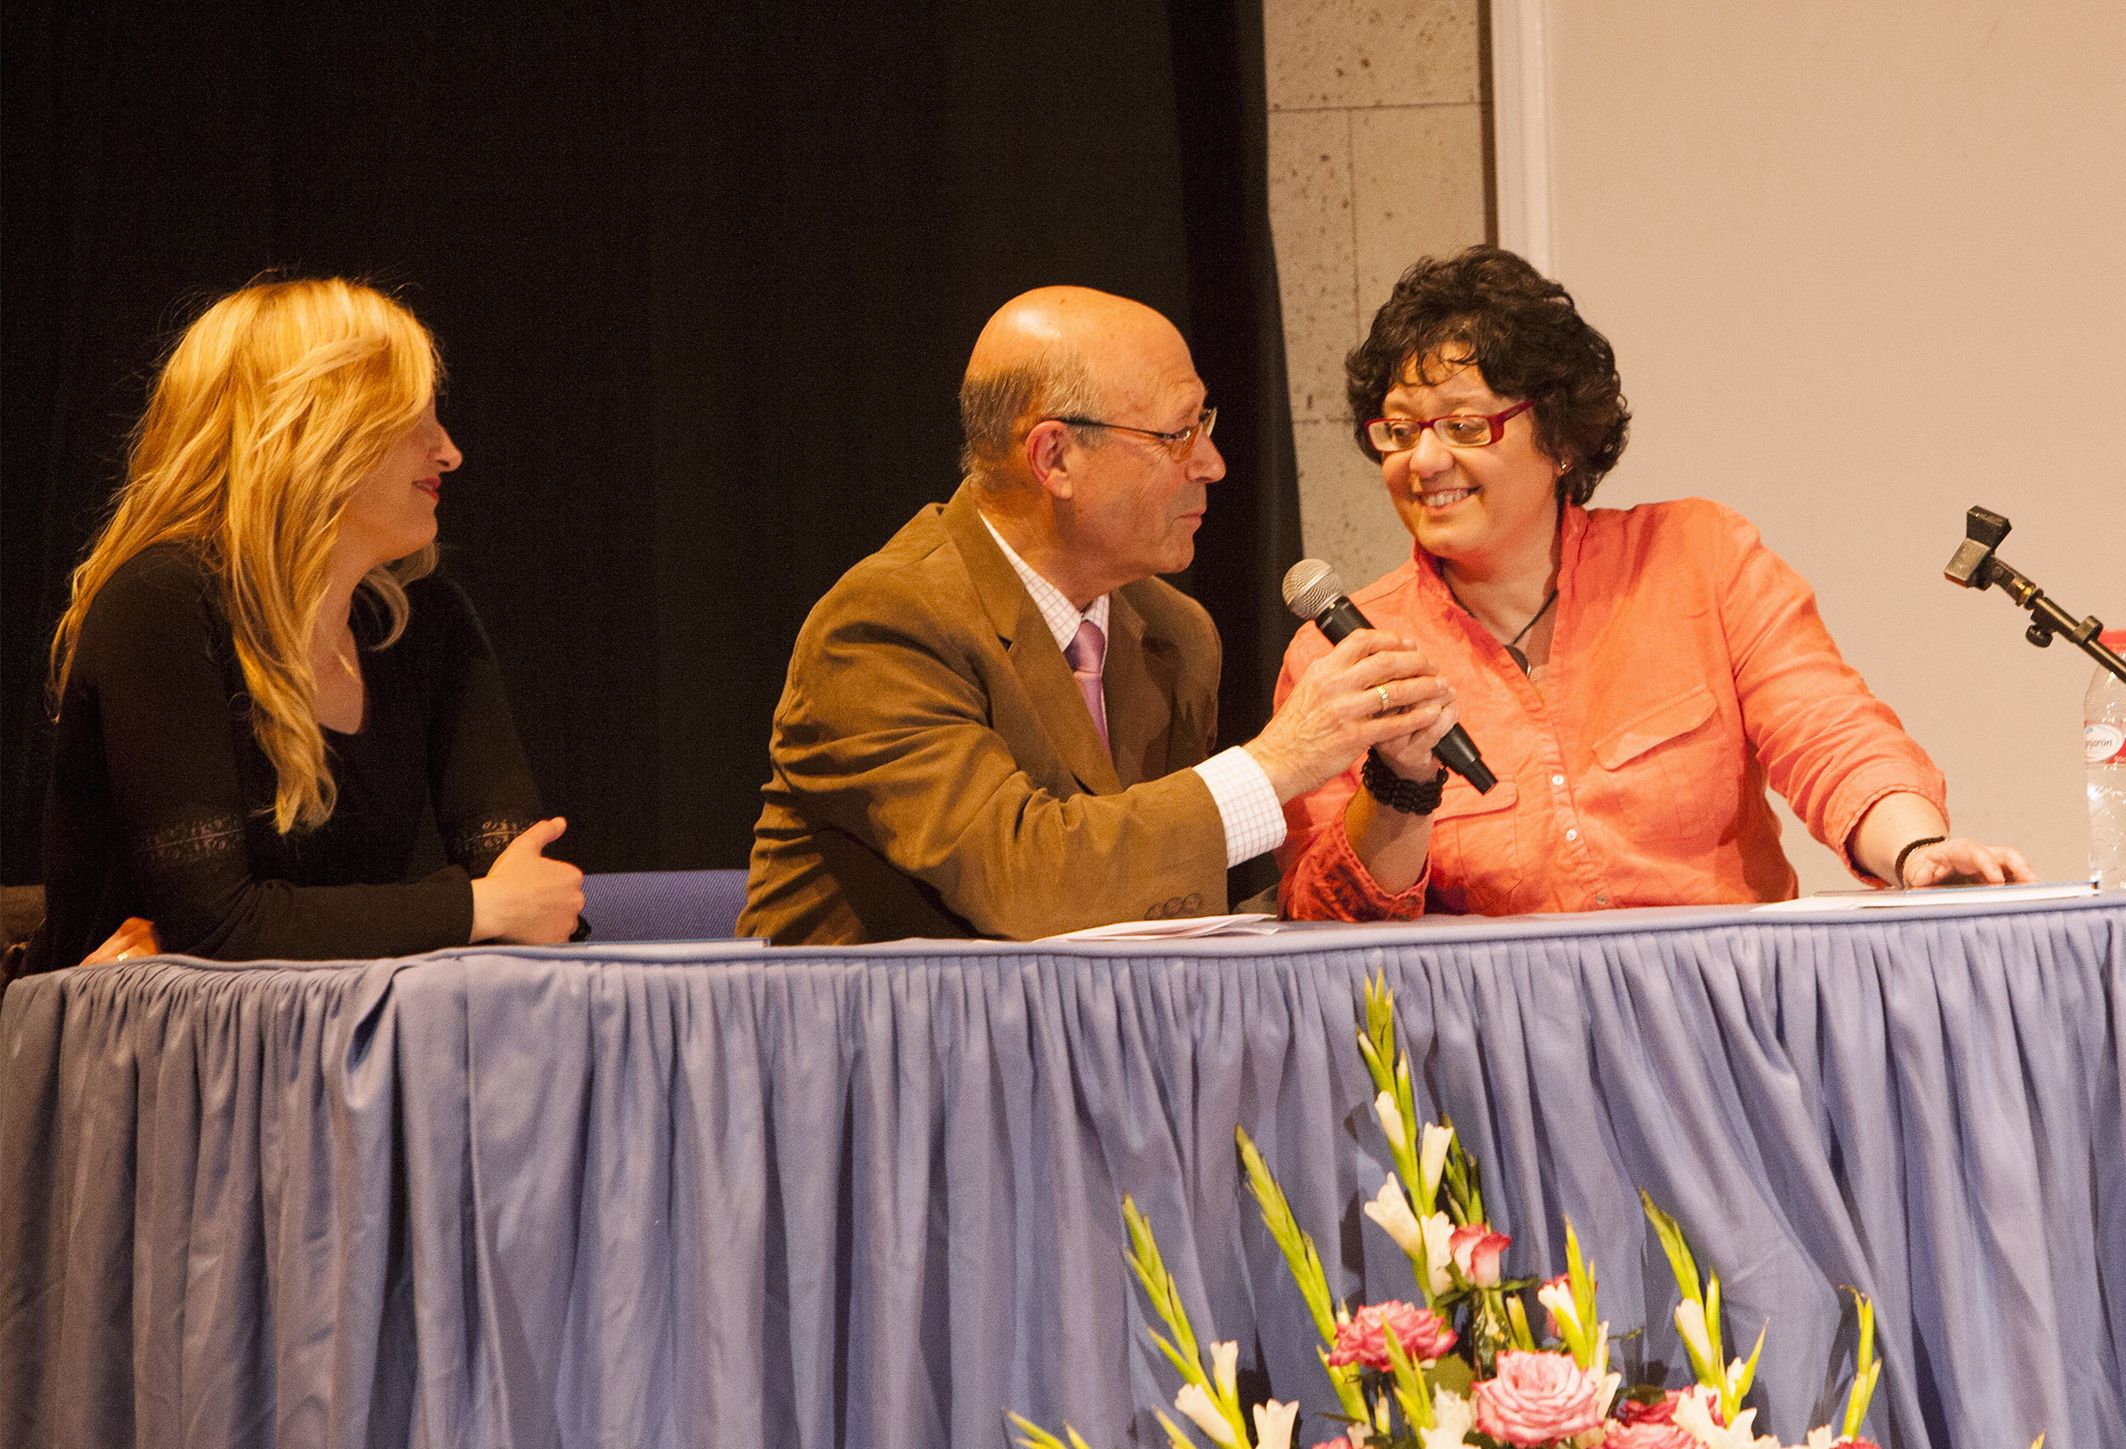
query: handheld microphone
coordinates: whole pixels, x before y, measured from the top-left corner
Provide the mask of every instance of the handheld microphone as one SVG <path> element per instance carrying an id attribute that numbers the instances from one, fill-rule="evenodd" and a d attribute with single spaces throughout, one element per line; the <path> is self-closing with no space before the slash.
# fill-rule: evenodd
<path id="1" fill-rule="evenodd" d="M 1304 559 L 1295 564 L 1284 577 L 1282 591 L 1286 606 L 1299 618 L 1315 622 L 1333 646 L 1355 631 L 1373 626 L 1345 594 L 1331 566 L 1317 559 Z M 1467 780 L 1480 793 L 1486 793 L 1497 783 L 1465 729 L 1457 723 L 1433 748 L 1432 753 L 1447 767 Z"/>

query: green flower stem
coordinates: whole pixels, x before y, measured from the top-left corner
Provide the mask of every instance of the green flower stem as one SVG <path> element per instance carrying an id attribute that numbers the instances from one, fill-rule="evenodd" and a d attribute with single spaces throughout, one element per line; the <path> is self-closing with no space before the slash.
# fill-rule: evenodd
<path id="1" fill-rule="evenodd" d="M 1443 1172 L 1443 1184 L 1447 1191 L 1450 1213 L 1458 1225 L 1488 1222 L 1481 1192 L 1479 1171 L 1476 1162 L 1467 1152 L 1457 1130 L 1451 1142 Z M 1453 1126 L 1452 1119 L 1443 1114 L 1442 1123 L 1451 1130 Z"/>
<path id="2" fill-rule="evenodd" d="M 1524 1351 L 1534 1351 L 1535 1344 L 1527 1316 L 1525 1304 L 1517 1293 L 1505 1298 L 1505 1309 L 1508 1320 L 1510 1337 L 1514 1346 Z"/>
<path id="3" fill-rule="evenodd" d="M 1432 1210 L 1432 1203 L 1422 1191 L 1418 1170 L 1418 1130 L 1408 1056 L 1398 1048 L 1393 1011 L 1393 992 L 1386 987 L 1384 975 L 1378 973 L 1365 984 L 1364 1021 L 1358 1037 L 1359 1049 L 1374 1086 L 1374 1097 L 1389 1094 L 1400 1118 L 1402 1143 L 1389 1142 L 1392 1161 L 1416 1212 L 1421 1216 Z"/>
<path id="4" fill-rule="evenodd" d="M 1201 1351 L 1175 1281 L 1164 1264 L 1150 1225 L 1127 1194 L 1122 1205 L 1130 1246 L 1127 1259 L 1155 1312 L 1169 1329 L 1171 1341 L 1154 1330 L 1149 1335 L 1187 1383 L 1197 1384 L 1204 1390 L 1233 1429 L 1235 1444 L 1245 1446 L 1253 1442 L 1236 1392 L 1227 1393 L 1203 1367 Z"/>
<path id="5" fill-rule="evenodd" d="M 1266 1226 L 1279 1247 L 1324 1343 L 1333 1344 L 1336 1332 L 1335 1313 L 1321 1261 L 1312 1238 L 1297 1223 L 1284 1192 L 1244 1129 L 1236 1126 L 1235 1135 L 1243 1167 Z"/>
<path id="6" fill-rule="evenodd" d="M 1316 1351 L 1346 1418 L 1371 1423 L 1371 1417 L 1364 1397 L 1360 1367 L 1356 1364 L 1331 1365 L 1326 1350 Z"/>
<path id="7" fill-rule="evenodd" d="M 1695 1259 L 1677 1221 L 1654 1203 L 1653 1198 L 1642 1189 L 1640 1195 L 1643 1210 L 1654 1228 L 1669 1261 L 1680 1290 L 1686 1299 L 1703 1305 L 1704 1300 Z"/>
<path id="8" fill-rule="evenodd" d="M 1429 1387 L 1422 1372 L 1406 1354 L 1395 1331 L 1384 1324 L 1384 1342 L 1390 1360 L 1395 1396 L 1409 1424 L 1420 1429 L 1434 1427 L 1435 1422 Z"/>
<path id="9" fill-rule="evenodd" d="M 1736 1410 L 1740 1409 L 1752 1387 L 1768 1328 L 1768 1323 L 1762 1327 L 1751 1353 L 1739 1373 L 1734 1375 L 1731 1384 Z"/>
<path id="10" fill-rule="evenodd" d="M 1008 1413 L 1007 1417 L 1020 1432 L 1019 1444 L 1025 1449 L 1091 1449 L 1074 1427 L 1067 1424 L 1068 1446 L 1054 1435 L 1016 1413 Z M 1182 1449 L 1194 1449 L 1194 1446 L 1182 1441 Z"/>
<path id="11" fill-rule="evenodd" d="M 1568 1285 L 1572 1295 L 1574 1311 L 1579 1320 L 1578 1332 L 1571 1338 L 1575 1361 L 1583 1369 L 1592 1370 L 1595 1364 L 1601 1330 L 1596 1301 L 1596 1287 L 1593 1266 L 1584 1259 L 1573 1224 L 1568 1216 L 1565 1221 Z"/>
<path id="12" fill-rule="evenodd" d="M 1124 1196 L 1123 1211 L 1130 1247 L 1127 1258 L 1151 1306 L 1174 1337 L 1171 1344 L 1153 1334 L 1186 1381 L 1201 1384 L 1208 1390 L 1216 1389 L 1201 1365 L 1201 1353 L 1176 1284 L 1164 1264 L 1152 1230 L 1130 1196 Z"/>
<path id="13" fill-rule="evenodd" d="M 1256 1198 L 1265 1225 L 1282 1252 L 1287 1268 L 1307 1305 L 1323 1344 L 1333 1348 L 1337 1327 L 1335 1305 L 1327 1286 L 1325 1272 L 1312 1237 L 1299 1227 L 1284 1192 L 1244 1129 L 1235 1127 L 1236 1142 L 1250 1187 Z M 1328 1365 L 1326 1352 L 1320 1352 L 1323 1367 L 1345 1412 L 1355 1418 L 1366 1418 L 1366 1407 L 1355 1367 Z"/>
<path id="14" fill-rule="evenodd" d="M 1855 1298 L 1859 1323 L 1859 1338 L 1856 1354 L 1855 1374 L 1842 1427 L 1842 1438 L 1855 1438 L 1859 1436 L 1868 1407 L 1879 1378 L 1881 1366 L 1874 1356 L 1874 1311 L 1871 1299 L 1855 1290 L 1850 1290 Z"/>
<path id="15" fill-rule="evenodd" d="M 1195 1442 L 1162 1411 L 1154 1410 L 1155 1417 L 1168 1438 L 1169 1449 L 1197 1449 Z"/>

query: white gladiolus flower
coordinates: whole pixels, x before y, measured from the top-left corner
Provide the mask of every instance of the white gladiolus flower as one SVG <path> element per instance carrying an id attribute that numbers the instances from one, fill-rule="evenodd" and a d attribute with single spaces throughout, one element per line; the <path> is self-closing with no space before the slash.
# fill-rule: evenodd
<path id="1" fill-rule="evenodd" d="M 1702 1306 L 1698 1302 L 1686 1299 L 1678 1304 L 1673 1315 L 1680 1335 L 1696 1360 L 1718 1367 L 1713 1355 Z"/>
<path id="2" fill-rule="evenodd" d="M 1407 1142 L 1402 1115 L 1393 1094 L 1384 1090 L 1376 1097 L 1374 1106 L 1383 1131 L 1392 1149 L 1398 1154 L 1407 1150 Z"/>
<path id="3" fill-rule="evenodd" d="M 1422 1449 L 1466 1449 L 1466 1434 L 1474 1425 L 1474 1406 L 1470 1400 L 1449 1390 L 1435 1388 L 1432 1393 L 1433 1427 L 1418 1430 Z"/>
<path id="4" fill-rule="evenodd" d="M 1420 1182 L 1427 1200 L 1435 1200 L 1449 1146 L 1453 1138 L 1452 1128 L 1427 1123 L 1423 1129 L 1419 1165 Z"/>
<path id="5" fill-rule="evenodd" d="M 1706 1395 L 1687 1394 L 1677 1401 L 1673 1422 L 1708 1449 L 1778 1449 L 1778 1440 L 1769 1436 L 1755 1436 L 1751 1433 L 1756 1412 L 1754 1408 L 1741 1411 L 1733 1424 L 1721 1425 L 1714 1419 Z"/>
<path id="6" fill-rule="evenodd" d="M 1432 1212 L 1421 1221 L 1426 1245 L 1430 1293 L 1436 1296 L 1452 1287 L 1452 1263 L 1451 1240 L 1454 1226 L 1445 1212 Z"/>
<path id="7" fill-rule="evenodd" d="M 1201 1385 L 1191 1383 L 1184 1385 L 1176 1396 L 1175 1407 L 1222 1449 L 1238 1449 L 1233 1428 Z"/>
<path id="8" fill-rule="evenodd" d="M 1299 1405 L 1297 1401 L 1280 1402 L 1273 1399 L 1253 1407 L 1252 1411 L 1258 1449 L 1289 1449 Z"/>
<path id="9" fill-rule="evenodd" d="M 1230 1400 L 1236 1396 L 1236 1377 L 1238 1346 L 1237 1341 L 1214 1341 L 1211 1347 L 1213 1370 L 1213 1381 L 1221 1397 Z"/>
<path id="10" fill-rule="evenodd" d="M 1561 1333 L 1577 1335 L 1581 1327 L 1572 1293 L 1566 1281 L 1545 1282 L 1537 1290 L 1538 1301 L 1558 1323 Z"/>
<path id="11" fill-rule="evenodd" d="M 1375 1199 L 1362 1205 L 1364 1213 L 1386 1231 L 1406 1254 L 1415 1257 L 1425 1243 L 1422 1230 L 1395 1178 L 1392 1174 L 1387 1178 Z"/>

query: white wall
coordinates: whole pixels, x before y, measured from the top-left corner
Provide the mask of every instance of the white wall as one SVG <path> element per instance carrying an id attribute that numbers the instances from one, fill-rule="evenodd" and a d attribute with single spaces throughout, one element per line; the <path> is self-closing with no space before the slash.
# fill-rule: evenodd
<path id="1" fill-rule="evenodd" d="M 1278 266 L 1305 544 L 1309 554 L 1331 561 L 1349 584 L 1374 578 L 1408 557 L 1410 543 L 1386 502 L 1379 470 L 1356 446 L 1344 394 L 1343 357 L 1361 340 L 1400 273 L 1421 255 L 1450 253 L 1485 239 L 1484 139 L 1477 0 L 1410 0 L 1387 12 L 1373 0 L 1264 0 L 1270 213 Z"/>
<path id="2" fill-rule="evenodd" d="M 1953 823 L 1966 833 L 2020 844 L 2046 878 L 2079 878 L 2087 870 L 2078 705 L 2093 666 L 2068 644 L 2033 650 L 2006 595 L 1956 590 L 1941 578 L 1972 503 L 2007 514 L 2016 527 L 2000 553 L 2075 612 L 2126 624 L 2126 3 L 2115 0 L 1891 0 L 1708 4 L 1700 0 L 1496 0 L 1494 23 L 1539 3 L 1549 36 L 1554 271 L 1615 346 L 1636 419 L 1626 458 L 1596 498 L 1607 505 L 1699 493 L 1738 506 L 1814 585 L 1839 644 L 1949 774 Z M 1790 849 L 1807 889 L 1848 887 L 1851 881 L 1789 821 Z"/>

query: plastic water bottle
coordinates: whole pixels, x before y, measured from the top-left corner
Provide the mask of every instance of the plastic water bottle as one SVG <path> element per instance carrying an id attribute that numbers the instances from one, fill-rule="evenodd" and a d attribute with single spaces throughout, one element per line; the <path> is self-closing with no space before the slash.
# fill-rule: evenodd
<path id="1" fill-rule="evenodd" d="M 2099 889 L 2126 889 L 2126 685 L 2099 664 L 2085 696 L 2083 733 L 2087 774 L 2087 796 L 2091 826 L 2090 875 Z M 2126 653 L 2126 629 L 2104 631 L 2101 642 L 2115 653 Z"/>

